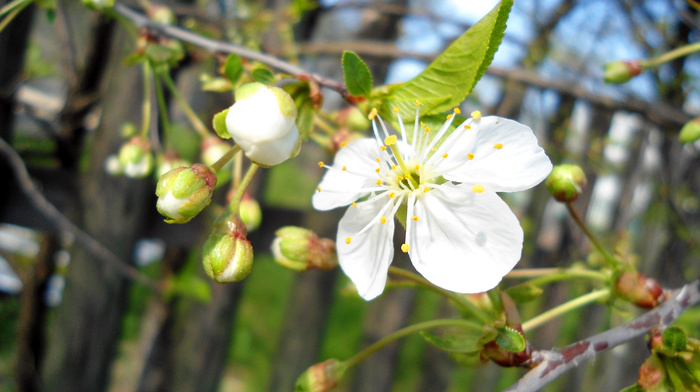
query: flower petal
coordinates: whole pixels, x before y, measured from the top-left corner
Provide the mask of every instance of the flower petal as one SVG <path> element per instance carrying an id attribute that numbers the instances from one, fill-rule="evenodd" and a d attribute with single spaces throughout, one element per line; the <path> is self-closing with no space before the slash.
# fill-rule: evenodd
<path id="1" fill-rule="evenodd" d="M 345 274 L 350 278 L 357 287 L 359 295 L 366 300 L 371 300 L 383 292 L 385 285 L 389 266 L 393 258 L 394 250 L 393 243 L 394 223 L 393 216 L 386 216 L 386 224 L 377 222 L 362 234 L 358 234 L 386 205 L 386 199 L 382 198 L 371 202 L 358 203 L 356 207 L 349 207 L 339 224 L 336 246 L 340 265 Z M 392 211 L 391 206 L 386 211 Z M 345 242 L 350 237 L 350 243 Z"/>
<path id="2" fill-rule="evenodd" d="M 472 127 L 477 129 L 476 139 L 474 144 L 473 159 L 444 175 L 445 179 L 472 184 L 480 184 L 490 191 L 499 192 L 510 192 L 528 189 L 538 184 L 551 172 L 552 164 L 542 148 L 538 146 L 536 138 L 530 128 L 515 121 L 494 116 L 489 116 L 473 122 Z M 461 146 L 455 146 L 456 150 Z"/>
<path id="3" fill-rule="evenodd" d="M 331 169 L 327 171 L 319 185 L 320 191 L 315 192 L 312 198 L 312 204 L 315 209 L 324 211 L 348 205 L 369 193 L 368 187 L 372 186 L 378 177 L 375 171 L 379 166 L 376 160 L 380 153 L 375 140 L 371 138 L 365 138 L 352 143 L 338 151 Z M 342 170 L 343 166 L 347 170 Z"/>
<path id="4" fill-rule="evenodd" d="M 408 235 L 410 246 L 409 255 L 416 269 L 427 279 L 434 284 L 451 291 L 463 293 L 476 293 L 486 291 L 496 286 L 505 274 L 515 266 L 521 257 L 523 232 L 514 214 L 495 192 L 473 193 L 470 188 L 445 184 L 418 197 L 413 212 L 419 219 L 413 223 L 411 231 Z"/>

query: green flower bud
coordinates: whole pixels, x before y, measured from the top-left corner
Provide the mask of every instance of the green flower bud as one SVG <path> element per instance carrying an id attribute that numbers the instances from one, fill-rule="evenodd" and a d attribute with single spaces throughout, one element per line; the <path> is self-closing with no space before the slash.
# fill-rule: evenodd
<path id="1" fill-rule="evenodd" d="M 131 138 L 128 142 L 122 145 L 119 152 L 119 162 L 123 168 L 123 173 L 127 176 L 133 178 L 144 178 L 150 173 L 154 165 L 154 160 L 150 148 L 150 142 L 144 137 L 136 136 Z"/>
<path id="2" fill-rule="evenodd" d="M 563 202 L 574 202 L 582 192 L 587 182 L 585 174 L 578 165 L 564 164 L 555 166 L 546 180 L 546 185 L 551 195 L 557 200 Z"/>
<path id="3" fill-rule="evenodd" d="M 297 380 L 295 386 L 295 392 L 325 392 L 332 391 L 339 383 L 347 369 L 347 365 L 335 359 L 329 359 L 329 360 L 316 364 L 307 369 Z"/>
<path id="4" fill-rule="evenodd" d="M 637 61 L 617 61 L 607 64 L 604 68 L 604 81 L 607 83 L 615 83 L 619 84 L 624 83 L 631 79 L 631 78 L 640 74 L 642 70 L 641 62 Z"/>
<path id="5" fill-rule="evenodd" d="M 690 121 L 683 126 L 680 132 L 679 137 L 679 141 L 684 144 L 692 143 L 699 139 L 700 139 L 700 116 Z"/>
<path id="6" fill-rule="evenodd" d="M 201 158 L 203 163 L 209 166 L 211 166 L 215 163 L 222 157 L 231 149 L 231 145 L 224 141 L 220 138 L 212 135 L 202 140 L 201 145 Z"/>
<path id="7" fill-rule="evenodd" d="M 334 268 L 338 265 L 335 243 L 332 239 L 320 238 L 312 231 L 307 229 L 291 226 L 280 228 L 276 233 L 276 237 L 272 244 L 271 249 L 276 262 L 288 268 L 299 271 L 303 271 L 312 268 L 316 268 L 324 270 L 329 270 Z"/>
<path id="8" fill-rule="evenodd" d="M 186 223 L 198 214 L 210 203 L 212 194 L 217 181 L 216 174 L 207 166 L 200 164 L 195 164 L 190 167 L 178 167 L 164 174 L 158 181 L 156 192 L 158 197 L 157 206 L 158 211 L 164 216 L 167 223 Z"/>
<path id="9" fill-rule="evenodd" d="M 262 219 L 262 212 L 259 203 L 254 199 L 246 192 L 243 197 L 240 203 L 240 209 L 239 213 L 241 219 L 244 223 L 248 232 L 252 231 L 256 229 L 260 226 Z"/>
<path id="10" fill-rule="evenodd" d="M 163 155 L 159 155 L 156 160 L 157 161 L 155 173 L 158 179 L 166 173 L 173 169 L 184 166 L 186 167 L 191 165 L 190 163 L 180 158 L 178 154 L 174 151 L 166 151 Z"/>
<path id="11" fill-rule="evenodd" d="M 653 279 L 632 270 L 626 270 L 619 273 L 615 281 L 614 288 L 616 294 L 622 298 L 642 308 L 650 309 L 655 307 L 659 304 L 663 291 L 660 285 Z"/>
<path id="12" fill-rule="evenodd" d="M 158 23 L 167 25 L 171 25 L 175 24 L 176 20 L 175 14 L 167 7 L 161 5 L 157 5 L 153 4 L 148 8 L 147 13 L 151 20 Z"/>
<path id="13" fill-rule="evenodd" d="M 218 283 L 235 282 L 244 279 L 249 273 L 252 267 L 253 259 L 253 247 L 246 237 L 247 233 L 245 225 L 238 216 L 227 211 L 222 214 L 213 225 L 213 229 L 203 248 L 203 263 L 204 269 L 208 276 Z"/>
<path id="14" fill-rule="evenodd" d="M 236 101 L 234 105 L 230 107 L 225 119 L 227 132 L 242 149 L 248 158 L 259 165 L 267 167 L 277 165 L 298 154 L 300 147 L 300 133 L 295 124 L 297 116 L 297 109 L 293 100 L 289 94 L 280 88 L 267 86 L 257 82 L 244 85 L 238 88 L 235 93 Z"/>

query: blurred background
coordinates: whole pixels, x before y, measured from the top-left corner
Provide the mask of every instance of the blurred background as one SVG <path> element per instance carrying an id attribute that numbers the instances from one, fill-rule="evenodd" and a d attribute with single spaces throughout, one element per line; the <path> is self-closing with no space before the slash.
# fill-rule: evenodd
<path id="1" fill-rule="evenodd" d="M 0 167 L 0 391 L 250 391 L 291 391 L 296 377 L 311 365 L 329 358 L 346 359 L 365 346 L 410 323 L 451 314 L 453 310 L 434 293 L 395 288 L 369 304 L 359 298 L 340 271 L 293 272 L 275 264 L 268 249 L 277 229 L 290 224 L 311 228 L 324 237 L 333 238 L 342 211 L 320 213 L 311 209 L 310 198 L 322 174 L 316 162 L 328 158 L 328 149 L 307 141 L 300 156 L 257 175 L 251 194 L 262 206 L 262 225 L 248 236 L 256 250 L 252 274 L 239 284 L 213 284 L 201 271 L 201 247 L 216 213 L 215 205 L 186 225 L 167 226 L 155 209 L 155 178 L 137 180 L 106 174 L 104 160 L 119 149 L 123 122 L 140 123 L 141 71 L 124 60 L 135 49 L 135 28 L 127 22 L 103 17 L 75 1 L 59 0 L 53 15 L 33 6 L 24 10 L 0 35 L 0 136 L 19 152 L 42 193 L 72 222 L 154 281 L 172 288 L 165 298 L 77 244 L 74 235 L 62 230 L 29 202 L 3 158 Z M 625 85 L 604 85 L 601 66 L 611 61 L 653 57 L 700 38 L 700 20 L 696 11 L 682 0 L 516 0 L 503 42 L 489 70 L 461 108 L 512 118 L 530 126 L 554 163 L 577 163 L 585 169 L 589 184 L 574 205 L 611 249 L 668 288 L 678 287 L 699 275 L 700 156 L 698 143 L 682 146 L 677 139 L 681 126 L 700 114 L 699 58 L 681 58 L 638 76 Z M 345 49 L 355 51 L 370 65 L 376 85 L 409 80 L 497 3 L 493 1 L 421 0 L 373 1 L 197 0 L 159 2 L 173 8 L 179 24 L 200 34 L 259 49 L 341 82 L 340 56 Z M 340 391 L 495 391 L 504 389 L 525 373 L 522 369 L 458 363 L 414 335 L 380 351 L 357 367 L 341 386 Z M 504 195 L 525 229 L 525 248 L 519 268 L 566 267 L 589 260 L 590 245 L 542 184 L 530 191 Z M 648 352 L 641 339 L 602 354 L 548 386 L 545 391 L 616 391 L 633 383 Z M 594 305 L 548 323 L 526 336 L 537 349 L 560 347 L 614 326 L 640 312 L 627 307 Z M 186 45 L 187 56 L 171 74 L 203 122 L 232 103 L 232 94 L 201 91 L 200 75 L 218 73 L 216 58 L 197 48 Z M 520 309 L 524 320 L 591 289 L 590 285 L 550 284 L 542 298 Z M 177 133 L 177 147 L 182 156 L 197 162 L 201 139 L 184 128 Z M 700 311 L 690 308 L 679 321 L 691 336 L 699 337 Z M 324 110 L 343 108 L 339 94 L 324 90 Z M 168 106 L 174 125 L 187 123 L 181 108 L 175 104 Z M 412 268 L 407 260 L 396 261 L 403 267 Z"/>

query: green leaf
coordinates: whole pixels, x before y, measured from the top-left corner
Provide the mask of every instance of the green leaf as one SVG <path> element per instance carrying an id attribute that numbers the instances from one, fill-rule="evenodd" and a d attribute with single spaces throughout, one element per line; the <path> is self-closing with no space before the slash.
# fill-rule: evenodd
<path id="1" fill-rule="evenodd" d="M 481 333 L 461 333 L 457 334 L 451 333 L 445 333 L 441 337 L 426 331 L 421 331 L 421 334 L 424 339 L 438 348 L 445 351 L 452 352 L 471 353 L 480 351 L 479 340 Z"/>
<path id="2" fill-rule="evenodd" d="M 662 337 L 663 346 L 671 350 L 675 353 L 685 350 L 687 345 L 687 337 L 684 331 L 679 327 L 675 326 L 671 326 L 664 331 Z"/>
<path id="3" fill-rule="evenodd" d="M 227 58 L 224 67 L 224 74 L 233 85 L 239 80 L 242 75 L 243 71 L 243 64 L 241 59 L 238 55 L 234 54 L 230 54 Z"/>
<path id="4" fill-rule="evenodd" d="M 373 79 L 370 70 L 364 61 L 356 54 L 350 51 L 344 51 L 342 58 L 342 65 L 346 87 L 350 94 L 356 96 L 368 97 L 370 96 L 373 84 Z"/>
<path id="5" fill-rule="evenodd" d="M 507 294 L 511 297 L 516 304 L 520 304 L 529 302 L 538 298 L 542 295 L 543 291 L 542 289 L 536 286 L 528 284 L 523 284 L 519 285 L 513 286 L 505 290 Z"/>
<path id="6" fill-rule="evenodd" d="M 252 71 L 252 75 L 255 80 L 268 86 L 274 84 L 275 80 L 275 76 L 274 76 L 273 72 L 265 68 L 257 68 Z"/>
<path id="7" fill-rule="evenodd" d="M 394 107 L 398 107 L 403 118 L 412 118 L 415 114 L 415 100 L 421 101 L 421 114 L 432 114 L 447 111 L 460 104 L 471 91 L 476 83 L 481 78 L 493 59 L 494 55 L 504 36 L 507 19 L 514 0 L 503 0 L 499 5 L 455 41 L 417 77 L 405 83 L 374 89 L 372 96 L 372 102 L 378 109 L 381 115 L 387 119 L 393 119 L 392 111 Z"/>
<path id="8" fill-rule="evenodd" d="M 498 330 L 498 336 L 496 337 L 496 341 L 499 346 L 507 351 L 512 352 L 520 352 L 524 350 L 526 346 L 524 337 L 516 330 L 509 327 L 506 327 Z"/>
<path id="9" fill-rule="evenodd" d="M 227 130 L 226 124 L 225 120 L 229 110 L 228 108 L 214 115 L 212 123 L 214 129 L 218 136 L 224 139 L 229 139 L 232 137 Z"/>
<path id="10" fill-rule="evenodd" d="M 644 392 L 644 391 L 638 384 L 634 384 L 619 391 L 620 392 Z"/>
<path id="11" fill-rule="evenodd" d="M 296 103 L 298 108 L 298 115 L 295 123 L 300 133 L 302 140 L 306 139 L 313 129 L 314 125 L 314 107 L 313 103 L 309 97 L 301 99 Z"/>

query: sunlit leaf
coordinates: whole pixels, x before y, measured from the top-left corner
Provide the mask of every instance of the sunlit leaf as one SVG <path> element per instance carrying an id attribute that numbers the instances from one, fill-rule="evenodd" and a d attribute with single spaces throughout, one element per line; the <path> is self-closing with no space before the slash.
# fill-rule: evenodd
<path id="1" fill-rule="evenodd" d="M 498 336 L 496 337 L 496 341 L 499 346 L 507 351 L 512 352 L 519 352 L 524 350 L 526 346 L 525 340 L 522 334 L 516 330 L 508 327 L 506 327 L 498 330 Z"/>
<path id="2" fill-rule="evenodd" d="M 243 64 L 241 59 L 238 55 L 234 54 L 230 54 L 227 58 L 224 67 L 224 74 L 232 84 L 235 84 L 240 78 L 243 72 Z"/>
<path id="3" fill-rule="evenodd" d="M 373 79 L 370 70 L 364 61 L 356 54 L 350 51 L 345 51 L 342 56 L 342 64 L 346 88 L 351 95 L 358 96 L 368 97 L 370 96 L 373 84 Z"/>
<path id="4" fill-rule="evenodd" d="M 252 71 L 252 75 L 255 80 L 266 85 L 271 85 L 275 83 L 275 77 L 272 71 L 265 68 L 257 68 Z"/>
<path id="5" fill-rule="evenodd" d="M 445 333 L 439 336 L 426 331 L 420 331 L 424 339 L 438 348 L 445 351 L 467 353 L 480 351 L 479 340 L 481 336 L 481 331 L 467 331 L 456 333 Z"/>

